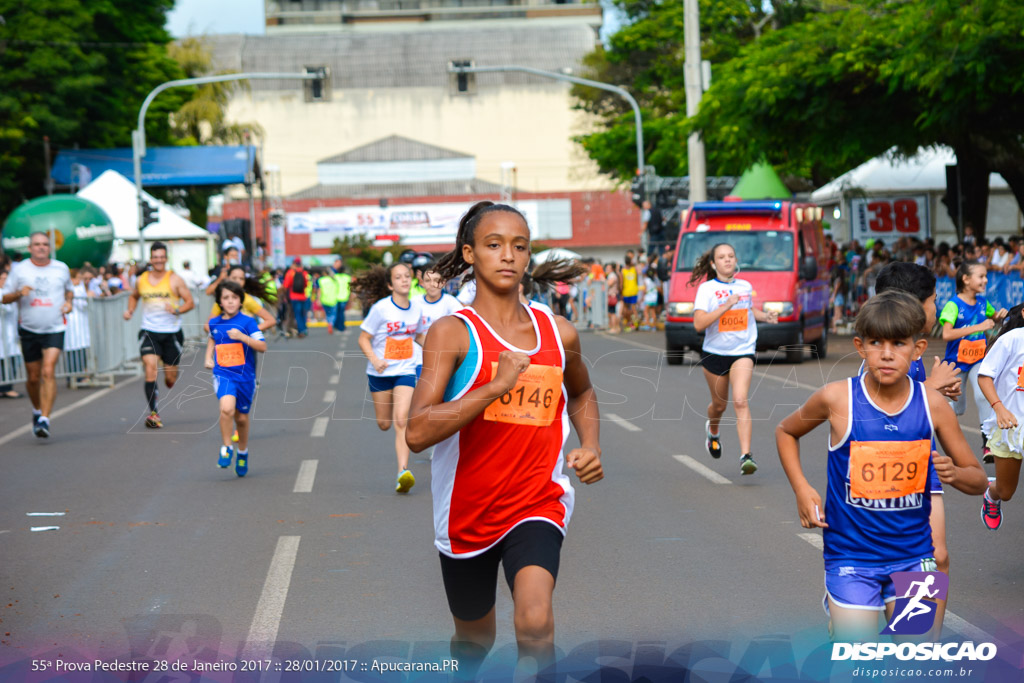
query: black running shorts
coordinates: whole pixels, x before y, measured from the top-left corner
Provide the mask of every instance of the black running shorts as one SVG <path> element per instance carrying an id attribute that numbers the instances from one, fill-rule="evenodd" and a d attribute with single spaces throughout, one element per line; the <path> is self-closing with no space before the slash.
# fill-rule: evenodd
<path id="1" fill-rule="evenodd" d="M 513 592 L 515 576 L 523 567 L 536 566 L 544 568 L 557 580 L 563 535 L 559 529 L 550 522 L 530 521 L 516 527 L 496 545 L 480 555 L 466 559 L 455 559 L 440 553 L 442 576 L 451 613 L 455 618 L 465 621 L 473 621 L 485 617 L 495 605 L 499 561 L 502 565 L 509 588 Z"/>
<path id="2" fill-rule="evenodd" d="M 54 348 L 63 349 L 65 332 L 49 333 L 36 333 L 19 327 L 18 330 L 22 351 L 22 355 L 26 363 L 38 362 L 42 360 L 43 354 L 43 350 L 47 348 Z"/>
<path id="3" fill-rule="evenodd" d="M 171 333 L 154 332 L 143 329 L 139 331 L 140 349 L 140 356 L 157 355 L 163 362 L 165 366 L 177 366 L 180 360 L 184 339 L 183 331 Z"/>
<path id="4" fill-rule="evenodd" d="M 699 363 L 709 372 L 718 376 L 724 376 L 729 374 L 732 365 L 737 361 L 744 358 L 748 358 L 756 362 L 754 354 L 735 356 L 726 356 L 709 353 L 702 351 L 702 357 Z"/>

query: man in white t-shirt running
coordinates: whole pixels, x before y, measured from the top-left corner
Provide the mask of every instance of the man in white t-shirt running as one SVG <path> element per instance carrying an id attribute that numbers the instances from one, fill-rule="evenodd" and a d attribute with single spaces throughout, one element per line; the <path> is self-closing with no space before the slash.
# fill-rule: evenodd
<path id="1" fill-rule="evenodd" d="M 66 321 L 64 316 L 72 310 L 73 288 L 67 264 L 50 259 L 50 238 L 45 232 L 34 232 L 30 237 L 30 259 L 19 263 L 13 267 L 2 296 L 2 303 L 18 302 L 19 324 L 18 331 L 27 373 L 26 388 L 33 406 L 32 430 L 38 438 L 49 438 L 50 428 L 49 418 L 56 396 L 55 368 L 64 344 Z"/>

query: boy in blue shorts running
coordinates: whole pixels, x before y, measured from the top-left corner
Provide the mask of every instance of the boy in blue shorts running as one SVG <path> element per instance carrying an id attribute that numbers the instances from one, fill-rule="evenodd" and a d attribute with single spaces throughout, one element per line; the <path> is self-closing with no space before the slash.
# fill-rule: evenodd
<path id="1" fill-rule="evenodd" d="M 888 291 L 870 299 L 856 319 L 854 345 L 866 364 L 864 375 L 825 385 L 776 428 L 776 439 L 781 462 L 796 496 L 801 526 L 823 529 L 825 572 L 825 607 L 831 618 L 833 639 L 840 642 L 877 641 L 879 611 L 890 617 L 895 593 L 891 573 L 936 570 L 930 523 L 931 500 L 927 486 L 931 471 L 945 484 L 972 495 L 984 493 L 988 478 L 968 446 L 950 407 L 939 393 L 908 377 L 908 370 L 928 346 L 921 333 L 927 319 L 920 302 L 905 292 Z M 827 420 L 830 424 L 826 503 L 805 478 L 800 462 L 799 439 Z M 930 635 L 936 639 L 941 630 L 941 620 L 937 618 Z M 940 455 L 935 449 L 936 437 L 947 455 Z"/>
<path id="2" fill-rule="evenodd" d="M 223 313 L 209 320 L 210 335 L 206 352 L 205 367 L 213 371 L 214 385 L 220 405 L 220 417 L 219 422 L 222 442 L 217 463 L 220 468 L 229 467 L 235 455 L 232 443 L 232 432 L 237 428 L 238 446 L 235 470 L 239 477 L 245 476 L 248 470 L 248 447 L 249 425 L 248 414 L 251 408 L 255 391 L 256 352 L 265 352 L 267 345 L 256 319 L 241 313 L 245 292 L 237 283 L 227 280 L 218 285 L 214 296 Z"/>

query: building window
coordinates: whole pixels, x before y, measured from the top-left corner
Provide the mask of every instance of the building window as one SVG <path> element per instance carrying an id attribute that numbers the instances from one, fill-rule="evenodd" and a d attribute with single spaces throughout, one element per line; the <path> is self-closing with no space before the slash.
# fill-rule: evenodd
<path id="1" fill-rule="evenodd" d="M 450 95 L 471 95 L 476 93 L 476 74 L 472 73 L 455 73 L 452 69 L 458 67 L 470 67 L 475 66 L 474 60 L 468 59 L 454 59 L 449 61 L 450 91 Z"/>
<path id="2" fill-rule="evenodd" d="M 313 80 L 304 80 L 305 102 L 311 102 L 330 101 L 331 97 L 331 80 L 329 67 L 324 66 L 306 66 L 305 70 L 307 74 L 318 74 L 320 78 Z"/>

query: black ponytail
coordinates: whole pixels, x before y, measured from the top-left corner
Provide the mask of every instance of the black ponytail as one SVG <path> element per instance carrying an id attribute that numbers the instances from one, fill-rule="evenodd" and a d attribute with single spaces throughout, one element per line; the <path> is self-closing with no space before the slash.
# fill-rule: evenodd
<path id="1" fill-rule="evenodd" d="M 531 289 L 546 289 L 558 282 L 569 282 L 585 274 L 589 269 L 581 261 L 573 259 L 560 259 L 548 261 L 534 268 L 530 275 L 532 282 Z"/>
<path id="2" fill-rule="evenodd" d="M 473 205 L 461 219 L 454 249 L 441 257 L 438 261 L 434 270 L 440 274 L 443 282 L 457 278 L 471 266 L 465 262 L 462 254 L 464 245 L 473 246 L 475 238 L 475 229 L 485 215 L 501 211 L 515 214 L 525 222 L 525 218 L 521 212 L 509 205 L 499 204 L 489 201 L 482 201 Z"/>
<path id="3" fill-rule="evenodd" d="M 1002 322 L 1002 325 L 997 335 L 987 346 L 986 353 L 991 350 L 998 339 L 1005 334 L 1015 329 L 1024 327 L 1024 304 L 1018 304 L 1010 309 Z"/>
<path id="4" fill-rule="evenodd" d="M 367 272 L 359 276 L 351 285 L 352 291 L 360 301 L 365 312 L 377 302 L 391 295 L 391 273 L 395 267 L 408 267 L 411 274 L 411 266 L 401 262 L 395 262 L 386 268 L 381 266 L 374 266 Z"/>
<path id="5" fill-rule="evenodd" d="M 245 273 L 244 267 L 237 265 L 229 268 L 229 276 L 236 270 L 241 270 L 245 276 L 243 288 L 245 294 L 267 302 L 269 304 L 275 304 L 277 301 L 277 294 L 271 293 L 267 287 L 267 283 L 259 280 Z"/>

